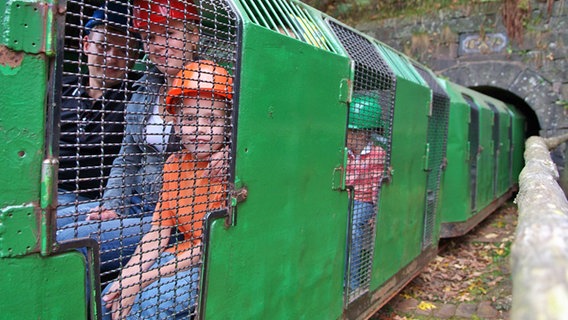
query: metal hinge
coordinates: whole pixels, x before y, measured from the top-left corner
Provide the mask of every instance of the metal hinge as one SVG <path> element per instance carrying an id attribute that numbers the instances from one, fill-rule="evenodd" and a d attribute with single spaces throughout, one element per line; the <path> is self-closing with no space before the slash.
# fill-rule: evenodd
<path id="1" fill-rule="evenodd" d="M 54 230 L 56 221 L 57 199 L 57 193 L 56 184 L 59 161 L 55 158 L 48 158 L 43 161 L 42 164 L 40 204 L 41 214 L 40 224 L 41 232 L 41 252 L 43 255 L 47 255 L 51 253 L 53 249 L 51 244 L 54 242 L 52 229 Z"/>

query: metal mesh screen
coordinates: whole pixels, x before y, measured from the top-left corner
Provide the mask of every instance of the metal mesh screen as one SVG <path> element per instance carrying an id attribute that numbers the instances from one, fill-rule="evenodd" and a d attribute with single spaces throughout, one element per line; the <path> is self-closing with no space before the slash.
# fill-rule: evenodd
<path id="1" fill-rule="evenodd" d="M 237 15 L 224 0 L 206 0 L 196 3 L 181 0 L 87 1 L 67 1 L 66 21 L 62 65 L 59 69 L 63 87 L 56 88 L 58 115 L 54 121 L 61 131 L 54 147 L 59 156 L 58 204 L 56 222 L 56 241 L 62 243 L 81 238 L 93 238 L 100 244 L 100 281 L 103 299 L 103 317 L 112 313 L 133 318 L 191 318 L 197 311 L 204 217 L 209 212 L 224 208 L 228 203 L 233 132 L 234 98 L 233 77 L 237 63 Z"/>
<path id="2" fill-rule="evenodd" d="M 500 167 L 499 169 L 500 153 L 500 115 L 499 111 L 495 105 L 487 101 L 487 104 L 493 112 L 492 139 L 493 143 L 493 186 L 493 195 L 495 198 L 498 194 L 498 178 Z"/>
<path id="3" fill-rule="evenodd" d="M 427 178 L 427 187 L 424 223 L 423 248 L 426 248 L 434 243 L 434 228 L 436 220 L 436 211 L 441 173 L 445 162 L 447 139 L 450 100 L 447 94 L 430 72 L 419 66 L 414 66 L 432 90 L 433 94 L 431 109 L 431 115 L 429 118 L 427 136 L 428 146 L 429 150 L 428 159 L 429 164 Z"/>
<path id="4" fill-rule="evenodd" d="M 508 129 L 507 131 L 508 143 L 506 147 L 508 153 L 508 157 L 509 169 L 507 170 L 508 178 L 508 186 L 513 186 L 515 182 L 514 181 L 513 169 L 514 159 L 514 148 L 515 148 L 513 131 L 514 127 L 514 115 L 512 111 L 506 106 L 509 117 L 508 118 Z"/>
<path id="5" fill-rule="evenodd" d="M 331 27 L 355 63 L 355 70 L 352 100 L 349 107 L 349 118 L 347 138 L 348 159 L 346 174 L 346 184 L 351 188 L 352 206 L 351 236 L 349 248 L 349 265 L 346 277 L 346 302 L 350 302 L 368 291 L 371 277 L 374 247 L 376 216 L 378 208 L 381 182 L 386 175 L 390 160 L 391 126 L 394 108 L 395 80 L 393 73 L 384 61 L 373 44 L 361 35 L 334 22 L 328 21 Z"/>
<path id="6" fill-rule="evenodd" d="M 332 52 L 336 51 L 327 35 L 319 26 L 306 9 L 303 4 L 286 0 L 268 0 L 264 1 L 254 0 L 242 0 L 241 2 L 246 13 L 253 23 L 307 43 L 313 46 Z"/>
<path id="7" fill-rule="evenodd" d="M 471 209 L 473 213 L 476 209 L 477 193 L 477 161 L 479 149 L 479 108 L 472 98 L 465 94 L 461 94 L 466 101 L 470 108 L 470 112 L 469 135 L 468 139 L 469 141 L 469 165 L 471 188 Z"/>

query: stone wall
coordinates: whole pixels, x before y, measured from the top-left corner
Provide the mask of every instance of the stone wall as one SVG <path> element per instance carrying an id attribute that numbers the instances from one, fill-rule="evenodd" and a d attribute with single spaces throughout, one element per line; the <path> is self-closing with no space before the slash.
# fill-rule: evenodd
<path id="1" fill-rule="evenodd" d="M 489 1 L 464 7 L 457 10 L 441 10 L 434 14 L 377 21 L 360 22 L 355 27 L 360 30 L 430 67 L 438 74 L 467 87 L 493 87 L 512 93 L 525 101 L 536 114 L 541 136 L 552 136 L 568 131 L 568 23 L 567 4 L 565 0 L 556 0 L 550 15 L 544 1 L 531 1 L 531 9 L 521 43 L 512 40 L 507 34 L 501 14 L 502 1 Z"/>

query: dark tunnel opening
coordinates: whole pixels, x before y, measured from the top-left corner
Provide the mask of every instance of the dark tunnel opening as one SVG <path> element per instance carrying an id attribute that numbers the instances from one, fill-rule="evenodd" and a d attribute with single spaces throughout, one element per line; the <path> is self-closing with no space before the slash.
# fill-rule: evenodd
<path id="1" fill-rule="evenodd" d="M 535 135 L 539 135 L 541 127 L 538 118 L 536 114 L 529 104 L 526 103 L 522 98 L 511 92 L 500 88 L 488 86 L 477 86 L 469 88 L 476 91 L 487 95 L 504 102 L 515 106 L 526 117 L 527 123 L 526 133 L 527 137 Z"/>

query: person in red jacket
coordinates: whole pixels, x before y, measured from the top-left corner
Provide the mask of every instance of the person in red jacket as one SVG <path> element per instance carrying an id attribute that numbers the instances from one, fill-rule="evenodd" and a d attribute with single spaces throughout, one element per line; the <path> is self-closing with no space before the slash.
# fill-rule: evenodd
<path id="1" fill-rule="evenodd" d="M 348 158 L 346 172 L 346 185 L 351 186 L 353 194 L 353 216 L 350 258 L 349 286 L 352 291 L 358 289 L 369 276 L 364 270 L 363 265 L 370 261 L 371 257 L 365 257 L 365 253 L 370 247 L 374 238 L 375 215 L 378 207 L 378 194 L 384 170 L 387 155 L 385 151 L 373 138 L 373 133 L 377 133 L 382 125 L 380 105 L 379 107 L 377 95 L 356 93 L 350 106 L 347 139 Z"/>

